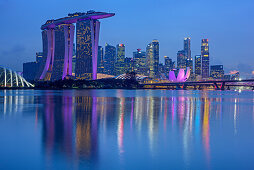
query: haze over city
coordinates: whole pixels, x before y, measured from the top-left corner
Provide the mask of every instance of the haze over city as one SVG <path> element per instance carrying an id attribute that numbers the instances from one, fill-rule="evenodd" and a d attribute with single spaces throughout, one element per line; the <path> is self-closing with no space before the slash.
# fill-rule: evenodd
<path id="1" fill-rule="evenodd" d="M 25 3 L 15 0 L 0 0 L 0 12 L 3 17 L 2 21 L 0 45 L 1 64 L 21 72 L 23 62 L 31 61 L 35 59 L 35 53 L 42 50 L 41 32 L 40 27 L 46 20 L 59 18 L 73 12 L 82 11 L 93 9 L 97 11 L 113 12 L 117 14 L 111 19 L 106 19 L 102 21 L 99 45 L 103 46 L 107 43 L 114 45 L 121 43 L 126 44 L 126 57 L 132 57 L 132 53 L 138 48 L 145 50 L 147 44 L 154 39 L 158 39 L 160 43 L 160 62 L 164 62 L 162 57 L 167 56 L 176 61 L 176 52 L 182 49 L 184 37 L 191 37 L 191 44 L 192 56 L 200 55 L 200 46 L 202 38 L 209 38 L 211 64 L 223 64 L 226 73 L 235 70 L 239 70 L 242 75 L 250 76 L 253 69 L 253 55 L 249 52 L 252 47 L 254 24 L 251 20 L 254 16 L 253 8 L 254 2 L 250 0 L 240 1 L 221 1 L 217 0 L 204 2 L 199 0 L 191 1 L 182 0 L 180 1 L 146 1 L 142 0 L 138 1 L 94 1 L 90 2 L 82 1 L 77 1 L 69 3 L 69 1 L 51 1 L 45 0 L 41 2 L 28 1 Z"/>

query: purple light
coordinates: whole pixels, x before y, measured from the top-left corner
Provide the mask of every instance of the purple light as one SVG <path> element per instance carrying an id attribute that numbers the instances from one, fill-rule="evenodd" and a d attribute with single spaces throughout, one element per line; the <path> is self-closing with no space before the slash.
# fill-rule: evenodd
<path id="1" fill-rule="evenodd" d="M 174 71 L 170 71 L 169 74 L 169 80 L 173 82 L 183 82 L 187 81 L 188 77 L 189 79 L 190 73 L 190 69 L 191 68 L 187 67 L 186 75 L 184 69 L 179 69 L 179 72 L 176 78 L 175 73 Z"/>
<path id="2" fill-rule="evenodd" d="M 65 49 L 64 64 L 62 77 L 62 81 L 66 76 L 67 75 L 72 75 L 72 62 L 73 48 L 74 32 L 74 25 L 70 24 L 72 25 L 65 25 L 64 28 L 65 45 Z"/>
<path id="3" fill-rule="evenodd" d="M 90 24 L 91 28 L 91 32 L 92 36 L 91 35 L 92 41 L 92 62 L 93 76 L 93 80 L 96 80 L 97 78 L 97 63 L 98 49 L 99 33 L 100 26 L 100 22 L 98 21 L 91 20 Z"/>
<path id="4" fill-rule="evenodd" d="M 91 19 L 92 20 L 101 19 L 111 17 L 115 15 L 114 13 L 109 13 L 99 12 L 97 13 L 84 15 L 73 17 L 68 17 L 55 20 L 53 20 L 53 22 L 46 24 L 42 25 L 41 30 L 42 28 L 42 30 L 56 27 L 57 25 L 66 24 L 76 23 L 78 21 L 87 20 Z"/>
<path id="5" fill-rule="evenodd" d="M 53 29 L 49 29 L 48 31 L 47 29 L 47 35 L 48 45 L 48 49 L 46 63 L 42 73 L 40 77 L 40 80 L 44 79 L 46 74 L 49 69 L 49 68 L 51 61 L 53 65 L 54 58 L 54 54 L 55 40 L 55 31 Z"/>

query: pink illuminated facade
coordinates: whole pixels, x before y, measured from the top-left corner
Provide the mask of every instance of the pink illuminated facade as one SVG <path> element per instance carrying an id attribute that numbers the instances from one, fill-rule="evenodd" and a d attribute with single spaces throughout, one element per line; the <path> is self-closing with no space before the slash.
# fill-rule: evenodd
<path id="1" fill-rule="evenodd" d="M 177 76 L 176 78 L 175 72 L 174 70 L 170 71 L 169 74 L 169 80 L 173 82 L 183 82 L 187 81 L 190 75 L 190 69 L 191 68 L 187 67 L 186 72 L 186 74 L 184 69 L 179 69 L 179 71 Z"/>
<path id="2" fill-rule="evenodd" d="M 37 79 L 44 81 L 49 81 L 62 80 L 72 76 L 72 64 L 73 50 L 74 34 L 75 28 L 74 23 L 85 21 L 90 21 L 90 25 L 91 48 L 91 63 L 89 64 L 91 68 L 91 79 L 97 79 L 97 67 L 98 45 L 99 37 L 100 23 L 97 19 L 101 19 L 114 16 L 114 13 L 97 12 L 91 11 L 86 12 L 88 13 L 79 13 L 69 14 L 68 17 L 62 18 L 55 20 L 49 20 L 41 27 L 42 31 L 43 47 L 43 58 L 39 69 L 39 73 Z M 83 69 L 86 68 L 85 64 L 86 60 L 80 64 L 77 60 L 76 67 L 78 63 Z"/>

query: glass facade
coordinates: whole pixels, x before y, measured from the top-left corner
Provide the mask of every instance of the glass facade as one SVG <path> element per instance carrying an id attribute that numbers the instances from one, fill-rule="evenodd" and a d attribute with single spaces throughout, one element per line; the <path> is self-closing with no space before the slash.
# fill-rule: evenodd
<path id="1" fill-rule="evenodd" d="M 180 69 L 186 69 L 186 64 L 187 66 L 186 61 L 187 61 L 186 52 L 185 50 L 180 50 L 182 51 L 178 51 L 177 56 L 177 68 Z"/>
<path id="2" fill-rule="evenodd" d="M 104 55 L 104 50 L 102 46 L 98 46 L 98 52 L 97 65 L 97 69 L 98 73 L 104 73 L 104 57 L 103 59 Z"/>
<path id="3" fill-rule="evenodd" d="M 186 58 L 190 60 L 192 59 L 191 54 L 191 39 L 189 38 L 184 38 L 184 51 L 186 51 Z"/>
<path id="4" fill-rule="evenodd" d="M 158 40 L 153 40 L 152 42 L 147 45 L 146 52 L 146 60 L 148 71 L 148 76 L 151 78 L 158 78 L 159 74 L 159 44 Z"/>
<path id="5" fill-rule="evenodd" d="M 202 67 L 201 72 L 202 78 L 209 78 L 209 48 L 208 39 L 202 39 L 201 46 L 201 53 Z"/>
<path id="6" fill-rule="evenodd" d="M 26 80 L 31 82 L 35 80 L 36 78 L 37 72 L 38 74 L 38 69 L 39 63 L 35 62 L 30 62 L 26 63 L 23 63 L 23 76 Z"/>
<path id="7" fill-rule="evenodd" d="M 223 65 L 212 65 L 210 70 L 210 74 L 211 78 L 216 79 L 223 79 L 224 78 L 224 74 Z"/>
<path id="8" fill-rule="evenodd" d="M 86 79 L 91 80 L 92 78 L 92 42 L 91 31 L 90 20 L 87 20 L 83 21 L 78 21 L 76 24 L 76 58 L 75 77 L 78 79 Z"/>
<path id="9" fill-rule="evenodd" d="M 125 45 L 123 44 L 118 44 L 116 47 L 117 53 L 116 57 L 115 70 L 115 75 L 120 75 L 124 73 L 124 67 L 125 51 Z"/>
<path id="10" fill-rule="evenodd" d="M 201 55 L 196 55 L 195 58 L 195 76 L 201 76 Z"/>
<path id="11" fill-rule="evenodd" d="M 106 44 L 105 49 L 105 55 L 104 60 L 105 58 L 104 62 L 105 74 L 114 75 L 115 75 L 115 69 L 116 53 L 116 47 L 112 46 L 108 44 Z"/>
<path id="12" fill-rule="evenodd" d="M 63 71 L 64 67 L 65 49 L 65 42 L 64 29 L 64 25 L 60 25 L 55 28 L 55 50 L 53 66 L 52 70 L 51 81 L 61 80 L 62 78 Z"/>
<path id="13" fill-rule="evenodd" d="M 134 68 L 135 73 L 143 75 L 145 75 L 147 71 L 146 66 L 146 52 L 142 51 L 140 50 L 142 49 L 137 49 L 137 51 L 135 52 L 133 52 Z"/>

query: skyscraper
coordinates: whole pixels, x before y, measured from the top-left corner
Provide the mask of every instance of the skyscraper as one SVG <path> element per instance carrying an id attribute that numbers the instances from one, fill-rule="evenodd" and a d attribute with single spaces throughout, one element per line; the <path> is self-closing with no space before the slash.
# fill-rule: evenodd
<path id="1" fill-rule="evenodd" d="M 171 61 L 173 60 L 168 57 L 166 55 L 164 58 L 165 62 L 164 60 L 165 66 L 165 71 L 166 75 L 165 73 L 166 77 L 168 77 L 169 71 L 173 69 L 174 65 L 173 61 Z"/>
<path id="2" fill-rule="evenodd" d="M 137 49 L 137 51 L 133 52 L 134 67 L 134 71 L 138 74 L 144 74 L 142 75 L 146 74 L 147 69 L 146 68 L 146 52 L 142 51 L 140 50 L 142 49 Z"/>
<path id="3" fill-rule="evenodd" d="M 55 44 L 53 68 L 52 69 L 51 81 L 60 80 L 64 79 L 67 75 L 71 76 L 72 74 L 72 60 L 73 54 L 72 56 L 73 50 L 73 43 L 70 43 L 70 36 L 73 37 L 74 37 L 74 25 L 72 24 L 61 24 L 63 25 L 56 26 L 55 29 Z"/>
<path id="4" fill-rule="evenodd" d="M 23 63 L 23 76 L 27 81 L 31 82 L 35 80 L 38 70 L 38 63 L 36 62 L 26 62 L 28 63 Z"/>
<path id="5" fill-rule="evenodd" d="M 214 79 L 223 79 L 224 75 L 223 65 L 212 65 L 210 71 L 210 76 Z"/>
<path id="6" fill-rule="evenodd" d="M 98 52 L 97 67 L 97 72 L 100 73 L 104 73 L 104 58 L 103 60 L 104 54 L 104 50 L 102 46 L 98 46 Z"/>
<path id="7" fill-rule="evenodd" d="M 42 61 L 43 56 L 43 52 L 37 52 L 36 55 L 36 62 L 39 63 Z"/>
<path id="8" fill-rule="evenodd" d="M 133 72 L 134 71 L 133 67 L 134 63 L 133 65 L 134 61 L 133 63 L 133 58 L 126 57 L 124 62 L 125 64 L 125 69 L 124 71 L 125 73 L 129 72 Z"/>
<path id="9" fill-rule="evenodd" d="M 148 76 L 152 78 L 157 78 L 159 73 L 159 68 L 158 70 L 159 64 L 159 44 L 158 40 L 153 40 L 152 42 L 147 45 L 146 52 L 146 57 L 148 72 Z"/>
<path id="10" fill-rule="evenodd" d="M 75 51 L 76 47 L 75 49 L 75 43 L 73 43 L 73 51 L 72 64 L 72 75 L 76 76 L 75 75 L 75 71 L 76 63 L 76 49 Z"/>
<path id="11" fill-rule="evenodd" d="M 202 67 L 201 72 L 202 78 L 209 78 L 209 48 L 208 39 L 202 39 L 201 48 L 201 53 Z"/>
<path id="12" fill-rule="evenodd" d="M 116 53 L 116 47 L 112 46 L 108 44 L 106 44 L 105 47 L 105 51 L 104 64 L 105 74 L 114 75 L 115 75 L 115 71 L 114 67 L 115 69 Z"/>
<path id="13" fill-rule="evenodd" d="M 178 51 L 177 56 L 177 68 L 180 69 L 186 69 L 186 64 L 187 66 L 186 61 L 187 61 L 186 52 L 185 50 L 180 50 L 182 51 Z"/>
<path id="14" fill-rule="evenodd" d="M 189 67 L 190 69 L 190 73 L 192 76 L 193 72 L 193 62 L 192 57 L 191 59 L 187 59 L 186 62 L 186 67 Z"/>
<path id="15" fill-rule="evenodd" d="M 186 58 L 190 60 L 191 58 L 192 60 L 191 53 L 191 39 L 189 38 L 184 38 L 184 51 L 186 51 Z"/>
<path id="16" fill-rule="evenodd" d="M 98 38 L 100 22 L 97 20 L 85 20 L 83 21 L 78 21 L 76 25 L 76 64 L 75 77 L 78 79 L 89 79 L 87 80 L 96 79 L 97 77 L 97 65 L 98 45 Z"/>
<path id="17" fill-rule="evenodd" d="M 116 54 L 115 72 L 115 75 L 120 75 L 124 73 L 124 67 L 125 51 L 125 45 L 123 44 L 118 44 L 116 47 L 117 56 Z"/>
<path id="18" fill-rule="evenodd" d="M 201 55 L 196 55 L 195 58 L 195 76 L 198 77 L 196 76 L 201 76 Z"/>
<path id="19" fill-rule="evenodd" d="M 73 24 L 61 24 L 54 27 L 55 28 L 46 29 L 42 31 L 43 47 L 43 56 L 39 63 L 39 69 L 38 74 L 36 77 L 36 79 L 47 81 L 63 80 L 65 78 L 70 75 L 72 75 L 72 52 L 73 46 L 72 42 L 74 37 L 74 29 L 75 29 Z M 46 22 L 50 24 L 51 21 Z"/>

